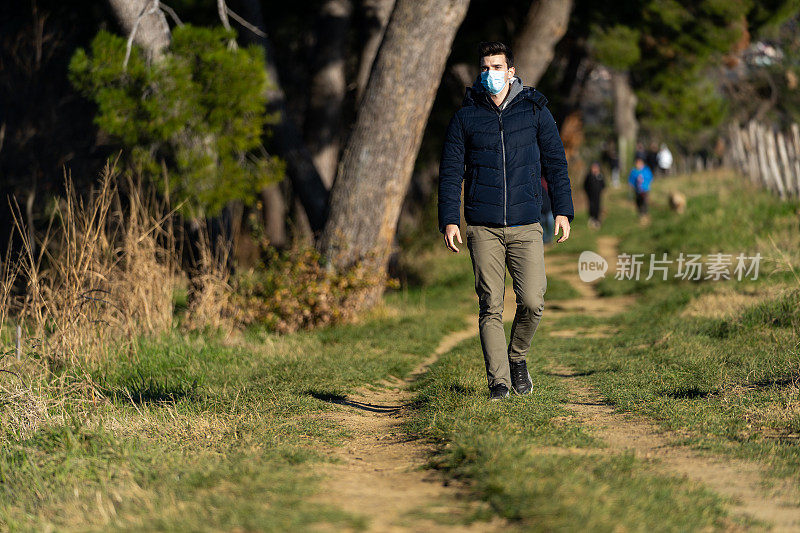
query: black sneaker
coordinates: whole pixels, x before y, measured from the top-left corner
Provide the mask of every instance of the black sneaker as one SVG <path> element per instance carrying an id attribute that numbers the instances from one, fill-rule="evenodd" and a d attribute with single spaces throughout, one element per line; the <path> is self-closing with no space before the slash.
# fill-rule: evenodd
<path id="1" fill-rule="evenodd" d="M 490 388 L 490 400 L 499 400 L 503 398 L 508 397 L 510 393 L 506 385 L 502 383 L 498 383 Z"/>
<path id="2" fill-rule="evenodd" d="M 526 362 L 524 359 L 520 361 L 510 361 L 510 370 L 512 382 L 512 388 L 516 393 L 521 395 L 530 393 L 532 389 L 532 380 L 527 368 Z"/>

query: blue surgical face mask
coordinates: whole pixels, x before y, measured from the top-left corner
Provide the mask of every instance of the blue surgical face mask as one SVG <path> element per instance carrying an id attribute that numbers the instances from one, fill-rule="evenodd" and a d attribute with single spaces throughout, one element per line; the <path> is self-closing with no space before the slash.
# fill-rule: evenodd
<path id="1" fill-rule="evenodd" d="M 505 86 L 507 81 L 505 78 L 506 71 L 493 70 L 489 69 L 481 73 L 481 81 L 483 86 L 492 94 L 497 94 L 502 91 Z"/>

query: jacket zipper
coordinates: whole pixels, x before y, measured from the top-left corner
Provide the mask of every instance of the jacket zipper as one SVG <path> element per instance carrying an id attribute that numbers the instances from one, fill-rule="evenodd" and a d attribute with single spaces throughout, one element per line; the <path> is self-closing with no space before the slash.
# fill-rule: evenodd
<path id="1" fill-rule="evenodd" d="M 503 123 L 501 114 L 503 110 L 499 109 L 498 106 L 494 105 L 495 110 L 498 116 L 500 131 L 501 142 L 503 162 L 503 173 L 504 211 L 503 225 L 507 225 L 507 189 L 506 166 L 506 160 Z M 504 109 L 510 108 L 512 104 L 518 100 L 516 97 L 513 102 L 509 102 Z M 489 103 L 493 105 L 493 102 Z"/>
<path id="2" fill-rule="evenodd" d="M 506 219 L 507 217 L 507 192 L 506 169 L 506 159 L 504 137 L 504 132 L 502 118 L 499 114 L 500 132 L 501 140 L 503 163 L 503 171 L 504 193 L 504 218 L 503 225 L 505 226 L 507 223 Z"/>

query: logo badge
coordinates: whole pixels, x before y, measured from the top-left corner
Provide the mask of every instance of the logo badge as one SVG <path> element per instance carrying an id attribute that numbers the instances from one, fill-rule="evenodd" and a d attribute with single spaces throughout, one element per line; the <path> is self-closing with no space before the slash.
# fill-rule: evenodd
<path id="1" fill-rule="evenodd" d="M 579 255 L 578 266 L 578 271 L 580 279 L 584 282 L 589 283 L 604 277 L 608 269 L 608 263 L 602 256 L 592 251 L 584 251 Z"/>

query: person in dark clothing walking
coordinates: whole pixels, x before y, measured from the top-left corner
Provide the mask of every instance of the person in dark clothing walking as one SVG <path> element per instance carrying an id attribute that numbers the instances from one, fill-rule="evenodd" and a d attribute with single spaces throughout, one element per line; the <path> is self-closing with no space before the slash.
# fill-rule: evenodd
<path id="1" fill-rule="evenodd" d="M 467 245 L 470 251 L 479 303 L 479 330 L 491 399 L 498 400 L 509 395 L 510 389 L 519 394 L 531 393 L 532 381 L 526 365 L 526 356 L 543 313 L 546 284 L 541 214 L 544 202 L 550 202 L 555 219 L 554 235 L 563 232 L 557 243 L 567 240 L 574 214 L 565 152 L 554 118 L 546 106 L 547 99 L 534 88 L 525 86 L 515 73 L 512 51 L 500 42 L 486 42 L 479 46 L 481 74 L 472 87 L 467 87 L 463 103 L 448 125 L 439 169 L 438 210 L 439 229 L 448 248 L 457 253 L 455 238 L 461 244 L 460 225 L 461 186 L 465 183 L 464 195 Z M 502 317 L 504 303 L 506 266 L 511 273 L 517 306 L 511 330 L 511 340 L 507 347 Z M 541 176 L 547 181 L 549 194 L 543 192 Z"/>
<path id="2" fill-rule="evenodd" d="M 601 198 L 602 192 L 606 185 L 604 176 L 600 171 L 600 166 L 598 162 L 592 162 L 590 169 L 585 178 L 583 186 L 588 198 L 589 210 L 589 226 L 593 228 L 599 228 L 601 225 L 600 215 L 601 209 Z"/>

